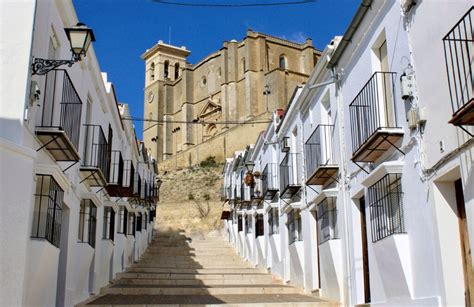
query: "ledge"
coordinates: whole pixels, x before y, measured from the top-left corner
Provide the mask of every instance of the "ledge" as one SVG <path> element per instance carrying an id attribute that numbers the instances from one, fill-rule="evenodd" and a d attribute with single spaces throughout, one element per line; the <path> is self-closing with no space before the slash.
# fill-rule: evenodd
<path id="1" fill-rule="evenodd" d="M 306 208 L 311 211 L 316 209 L 314 208 L 326 198 L 335 197 L 337 197 L 339 190 L 336 188 L 332 188 L 330 189 L 326 189 L 321 191 L 313 200 L 309 202 L 309 206 Z"/>
<path id="2" fill-rule="evenodd" d="M 361 182 L 362 185 L 366 187 L 370 187 L 383 177 L 388 174 L 398 173 L 402 173 L 403 171 L 404 162 L 400 161 L 392 161 L 388 162 L 385 162 L 381 164 L 374 170 L 363 180 Z"/>

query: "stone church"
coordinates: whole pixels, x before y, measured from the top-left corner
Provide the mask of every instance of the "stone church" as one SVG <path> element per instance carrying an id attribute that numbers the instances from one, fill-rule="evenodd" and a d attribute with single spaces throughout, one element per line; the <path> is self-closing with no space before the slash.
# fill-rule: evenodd
<path id="1" fill-rule="evenodd" d="M 189 64 L 186 59 L 191 52 L 184 47 L 178 47 L 166 44 L 160 41 L 142 55 L 145 65 L 144 114 L 145 120 L 143 136 L 146 146 L 154 157 L 158 158 L 160 169 L 169 169 L 194 165 L 210 156 L 214 156 L 218 161 L 222 161 L 235 151 L 256 140 L 259 133 L 265 129 L 274 109 L 285 108 L 297 85 L 305 82 L 317 62 L 320 52 L 313 47 L 311 39 L 307 39 L 305 43 L 297 43 L 254 31 L 248 30 L 244 39 L 240 42 L 233 40 L 224 42 L 222 48 L 209 55 L 196 64 Z"/>

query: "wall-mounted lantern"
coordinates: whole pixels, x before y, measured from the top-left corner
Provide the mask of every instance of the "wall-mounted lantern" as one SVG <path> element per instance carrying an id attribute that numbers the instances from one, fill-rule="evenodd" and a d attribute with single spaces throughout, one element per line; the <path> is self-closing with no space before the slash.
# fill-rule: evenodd
<path id="1" fill-rule="evenodd" d="M 68 65 L 69 68 L 76 62 L 80 61 L 86 54 L 91 44 L 95 39 L 92 29 L 87 27 L 84 23 L 78 23 L 77 25 L 69 28 L 64 28 L 70 44 L 72 56 L 71 60 L 59 60 L 49 59 L 35 58 L 32 64 L 32 74 L 43 75 L 56 68 L 62 65 Z"/>

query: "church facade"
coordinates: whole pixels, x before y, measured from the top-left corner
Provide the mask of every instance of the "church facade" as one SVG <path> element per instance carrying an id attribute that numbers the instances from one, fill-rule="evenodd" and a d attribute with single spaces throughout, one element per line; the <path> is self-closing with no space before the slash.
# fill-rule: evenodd
<path id="1" fill-rule="evenodd" d="M 250 30 L 248 30 L 244 39 L 240 42 L 233 40 L 224 42 L 221 49 L 211 54 L 196 64 L 189 64 L 186 59 L 191 52 L 184 47 L 178 47 L 166 44 L 160 41 L 142 55 L 145 65 L 144 115 L 145 121 L 143 134 L 145 145 L 153 156 L 158 157 L 160 169 L 170 169 L 194 165 L 213 155 L 217 161 L 222 161 L 236 150 L 256 137 L 267 125 L 273 112 L 277 109 L 285 108 L 297 85 L 304 83 L 318 60 L 320 52 L 313 47 L 311 39 L 307 39 L 304 43 L 297 43 Z"/>

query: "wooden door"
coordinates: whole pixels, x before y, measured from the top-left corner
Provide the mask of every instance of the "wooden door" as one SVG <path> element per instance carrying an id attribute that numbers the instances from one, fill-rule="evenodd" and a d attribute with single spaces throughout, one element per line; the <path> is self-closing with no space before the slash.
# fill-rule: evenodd
<path id="1" fill-rule="evenodd" d="M 364 290 L 364 295 L 365 303 L 371 302 L 370 285 L 370 276 L 369 263 L 368 250 L 367 225 L 366 210 L 365 199 L 363 196 L 359 201 L 360 206 L 361 220 L 361 232 L 362 246 L 363 268 Z"/>
<path id="2" fill-rule="evenodd" d="M 473 274 L 472 265 L 471 251 L 468 232 L 467 225 L 464 198 L 461 179 L 459 179 L 454 182 L 455 189 L 456 201 L 458 213 L 458 219 L 460 235 L 460 240 L 462 253 L 463 271 L 464 275 L 465 291 L 465 300 L 466 306 L 473 306 L 473 298 L 472 294 L 474 290 L 474 278 Z"/>

